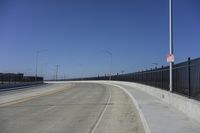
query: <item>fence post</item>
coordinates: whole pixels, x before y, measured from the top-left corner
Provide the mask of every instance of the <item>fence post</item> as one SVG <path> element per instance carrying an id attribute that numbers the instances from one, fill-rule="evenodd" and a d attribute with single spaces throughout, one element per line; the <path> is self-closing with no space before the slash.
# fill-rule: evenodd
<path id="1" fill-rule="evenodd" d="M 148 84 L 147 77 L 147 72 L 148 70 L 146 68 L 145 75 L 145 84 L 147 85 Z"/>
<path id="2" fill-rule="evenodd" d="M 11 84 L 11 76 L 12 75 L 8 74 L 8 78 L 9 82 L 8 80 L 9 84 Z"/>
<path id="3" fill-rule="evenodd" d="M 191 68 L 190 63 L 191 65 L 190 56 L 188 59 L 188 96 L 190 99 L 191 95 Z"/>

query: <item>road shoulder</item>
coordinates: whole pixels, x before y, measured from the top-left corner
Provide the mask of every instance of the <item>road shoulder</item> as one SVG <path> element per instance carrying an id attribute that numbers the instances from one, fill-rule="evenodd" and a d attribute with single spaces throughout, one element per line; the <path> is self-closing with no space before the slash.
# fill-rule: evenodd
<path id="1" fill-rule="evenodd" d="M 195 121 L 188 117 L 184 114 L 173 107 L 162 101 L 144 92 L 137 89 L 135 89 L 130 85 L 125 84 L 121 83 L 113 83 L 125 88 L 128 92 L 132 93 L 131 94 L 136 100 L 146 120 L 150 130 L 153 133 L 189 133 L 187 132 L 194 133 L 199 133 L 200 129 L 200 127 L 199 123 Z"/>

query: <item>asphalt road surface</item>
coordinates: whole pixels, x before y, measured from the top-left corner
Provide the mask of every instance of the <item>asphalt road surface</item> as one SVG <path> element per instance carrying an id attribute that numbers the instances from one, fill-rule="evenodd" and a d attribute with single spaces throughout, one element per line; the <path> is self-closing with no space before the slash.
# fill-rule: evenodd
<path id="1" fill-rule="evenodd" d="M 74 85 L 69 87 L 56 93 L 34 98 L 29 100 L 14 104 L 6 106 L 0 107 L 0 133 L 144 133 L 144 129 L 140 119 L 137 111 L 131 100 L 126 93 L 119 89 L 113 86 L 91 83 L 77 83 Z"/>

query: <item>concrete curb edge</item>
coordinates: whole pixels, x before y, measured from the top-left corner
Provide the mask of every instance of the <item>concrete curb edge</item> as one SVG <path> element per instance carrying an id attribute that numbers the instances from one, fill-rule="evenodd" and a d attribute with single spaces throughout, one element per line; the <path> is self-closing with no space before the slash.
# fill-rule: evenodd
<path id="1" fill-rule="evenodd" d="M 145 133 L 151 133 L 151 131 L 146 120 L 142 111 L 139 106 L 139 103 L 138 105 L 137 101 L 128 90 L 118 85 L 114 84 L 106 83 L 102 83 L 104 84 L 114 86 L 121 89 L 122 90 L 130 97 L 133 103 L 136 107 L 137 111 L 138 109 L 139 115 L 140 117 L 145 130 Z"/>

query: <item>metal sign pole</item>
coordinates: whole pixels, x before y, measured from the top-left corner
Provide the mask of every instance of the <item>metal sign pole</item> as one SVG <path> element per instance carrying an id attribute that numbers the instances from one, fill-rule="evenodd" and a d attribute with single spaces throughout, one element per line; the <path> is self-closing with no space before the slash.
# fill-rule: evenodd
<path id="1" fill-rule="evenodd" d="M 169 0 L 169 49 L 170 55 L 173 55 L 173 24 L 172 9 L 172 0 Z M 169 77 L 170 75 L 170 83 L 169 84 L 170 92 L 174 91 L 173 90 L 173 82 L 172 84 L 173 78 L 172 80 L 173 76 L 173 69 L 172 71 L 173 67 L 172 69 L 173 65 L 173 63 L 171 60 L 170 65 L 170 72 Z"/>

